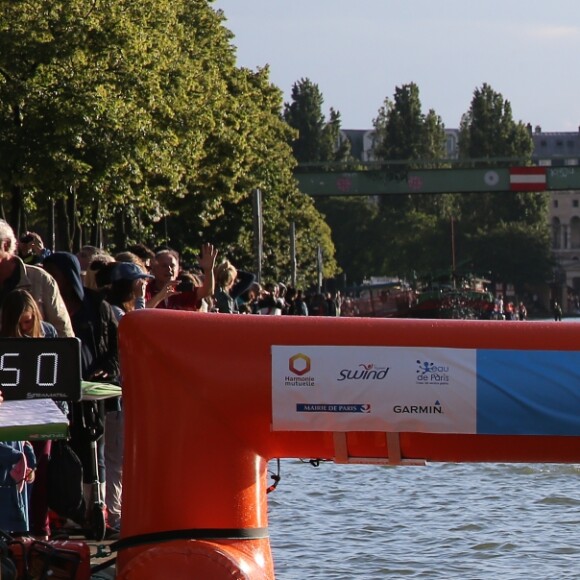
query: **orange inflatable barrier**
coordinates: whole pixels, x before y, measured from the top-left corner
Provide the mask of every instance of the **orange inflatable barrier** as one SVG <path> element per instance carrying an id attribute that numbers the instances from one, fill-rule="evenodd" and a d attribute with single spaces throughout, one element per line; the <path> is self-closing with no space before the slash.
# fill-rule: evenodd
<path id="1" fill-rule="evenodd" d="M 469 355 L 480 364 L 489 350 L 501 362 L 489 361 L 491 393 L 489 401 L 476 400 L 497 409 L 514 398 L 495 386 L 493 373 L 503 365 L 513 384 L 511 365 L 501 361 L 502 351 L 534 352 L 533 360 L 554 354 L 557 364 L 575 365 L 576 348 L 580 343 L 580 325 L 548 323 L 250 316 L 147 310 L 127 314 L 120 323 L 120 344 L 126 428 L 123 493 L 123 520 L 117 571 L 118 579 L 274 579 L 274 570 L 267 529 L 267 462 L 274 458 L 318 458 L 344 462 L 405 464 L 425 461 L 450 462 L 580 462 L 580 433 L 560 432 L 558 426 L 580 417 L 580 386 L 572 380 L 562 386 L 570 400 L 560 416 L 556 413 L 548 425 L 556 427 L 556 434 L 510 434 L 494 433 L 494 412 L 478 419 L 478 426 L 486 425 L 487 433 L 469 432 L 460 413 L 456 413 L 462 432 L 427 432 L 390 429 L 378 430 L 324 429 L 324 422 L 344 419 L 326 412 L 315 428 L 308 431 L 309 411 L 353 411 L 354 405 L 303 405 L 306 425 L 293 430 L 281 430 L 273 424 L 273 362 L 281 347 L 292 347 L 297 353 L 289 358 L 292 380 L 307 382 L 311 358 L 305 345 L 317 354 L 319 347 L 352 348 L 396 347 L 401 354 L 417 347 L 458 358 L 457 370 L 468 376 L 462 357 Z M 378 379 L 396 372 L 395 366 L 360 365 L 357 376 L 347 369 L 338 378 Z M 432 420 L 454 418 L 453 412 L 444 414 L 439 400 L 430 407 L 391 407 L 442 414 Z M 353 419 L 374 421 L 369 412 L 370 405 L 359 405 Z M 522 415 L 535 405 L 524 400 L 513 408 Z M 438 390 L 448 388 L 443 372 L 435 375 Z M 539 379 L 550 392 L 550 376 L 541 374 Z M 417 360 L 419 374 L 428 364 Z M 484 353 L 472 356 L 470 348 Z"/>

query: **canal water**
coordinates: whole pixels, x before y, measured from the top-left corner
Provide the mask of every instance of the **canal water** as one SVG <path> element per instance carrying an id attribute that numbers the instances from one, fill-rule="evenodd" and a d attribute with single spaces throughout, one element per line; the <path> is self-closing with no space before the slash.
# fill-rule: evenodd
<path id="1" fill-rule="evenodd" d="M 268 498 L 270 535 L 277 580 L 378 580 L 382 579 L 535 580 L 580 579 L 580 465 L 536 464 L 428 464 L 424 467 L 344 465 L 325 462 L 316 467 L 298 460 L 281 460 L 281 484 Z M 577 318 L 566 322 L 580 322 Z"/>
<path id="2" fill-rule="evenodd" d="M 282 460 L 280 485 L 268 498 L 271 542 L 277 580 L 331 580 L 420 578 L 424 579 L 555 580 L 580 578 L 580 465 L 534 464 L 429 464 L 425 467 L 407 466 L 387 467 L 322 463 L 317 467 L 295 460 Z"/>

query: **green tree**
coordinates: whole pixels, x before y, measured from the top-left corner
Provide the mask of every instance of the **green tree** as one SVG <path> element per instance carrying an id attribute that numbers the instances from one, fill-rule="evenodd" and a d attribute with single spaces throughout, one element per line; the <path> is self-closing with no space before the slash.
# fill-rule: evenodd
<path id="1" fill-rule="evenodd" d="M 292 136 L 281 118 L 282 102 L 280 91 L 269 83 L 267 70 L 252 72 L 236 68 L 232 34 L 223 26 L 224 14 L 214 11 L 207 0 L 150 0 L 87 4 L 80 0 L 33 1 L 0 3 L 0 151 L 0 179 L 2 208 L 18 230 L 23 216 L 46 227 L 46 207 L 56 206 L 59 227 L 57 245 L 70 250 L 85 242 L 112 244 L 120 247 L 131 241 L 166 242 L 180 249 L 198 247 L 201 240 L 221 236 L 240 246 L 238 256 L 251 256 L 251 215 L 236 209 L 246 207 L 252 188 L 261 187 L 265 193 L 265 212 L 273 211 L 267 223 L 265 243 L 279 257 L 268 263 L 281 277 L 287 237 L 283 230 L 295 214 L 326 249 L 329 273 L 335 268 L 329 232 L 310 200 L 298 195 L 291 173 L 294 163 L 288 143 Z M 230 233 L 220 226 L 228 211 L 246 221 L 229 223 Z M 310 248 L 301 247 L 307 263 Z M 170 239 L 174 223 L 179 225 L 178 232 Z"/>
<path id="2" fill-rule="evenodd" d="M 524 282 L 543 282 L 550 274 L 551 263 L 547 215 L 548 195 L 543 192 L 482 193 L 461 195 L 460 222 L 458 229 L 458 246 L 462 248 L 463 258 L 475 260 L 482 267 L 491 271 L 503 281 L 511 281 L 519 285 L 520 291 Z M 461 158 L 483 164 L 489 163 L 524 164 L 530 163 L 533 144 L 529 130 L 524 123 L 514 121 L 510 103 L 488 85 L 484 84 L 475 90 L 469 111 L 462 116 L 459 145 Z"/>
<path id="3" fill-rule="evenodd" d="M 422 111 L 419 89 L 415 83 L 410 83 L 396 88 L 392 102 L 388 97 L 374 120 L 375 136 L 374 154 L 377 158 L 388 161 L 415 161 L 441 159 L 444 155 L 445 138 L 443 122 L 431 109 L 426 116 Z"/>
<path id="4" fill-rule="evenodd" d="M 184 199 L 176 202 L 176 219 L 172 218 L 172 239 L 196 240 L 210 239 L 218 244 L 223 255 L 247 269 L 255 261 L 252 252 L 253 231 L 252 192 L 260 188 L 263 196 L 264 250 L 263 274 L 265 279 L 290 282 L 291 257 L 288 251 L 291 222 L 296 226 L 298 282 L 301 286 L 310 286 L 316 278 L 316 253 L 318 245 L 322 245 L 324 257 L 324 277 L 335 276 L 337 267 L 329 228 L 315 207 L 312 199 L 298 191 L 292 171 L 296 163 L 289 143 L 296 134 L 281 117 L 282 92 L 269 82 L 269 72 L 266 68 L 253 72 L 243 68 L 230 77 L 229 91 L 237 95 L 243 95 L 243 101 L 236 105 L 245 112 L 243 116 L 238 116 L 238 131 L 247 136 L 248 144 L 244 156 L 238 161 L 242 170 L 234 186 L 240 197 L 222 203 L 220 216 L 202 222 L 197 216 L 197 209 Z"/>
<path id="5" fill-rule="evenodd" d="M 393 275 L 402 275 L 438 264 L 443 256 L 449 261 L 449 221 L 454 212 L 454 197 L 446 195 L 432 195 L 415 194 L 383 196 L 380 200 L 380 213 L 376 225 L 377 252 L 383 253 L 382 270 Z M 387 178 L 406 179 L 409 170 L 419 167 L 439 167 L 445 151 L 445 139 L 444 126 L 440 118 L 432 109 L 423 114 L 418 85 L 411 83 L 396 88 L 393 99 L 386 98 L 373 123 L 375 130 L 374 157 L 385 162 Z"/>
<path id="6" fill-rule="evenodd" d="M 306 78 L 293 84 L 291 98 L 291 102 L 284 105 L 284 119 L 292 127 L 297 130 L 297 135 L 292 142 L 293 153 L 298 163 L 319 163 L 323 164 L 348 160 L 350 149 L 347 141 L 340 140 L 340 113 L 331 108 L 329 121 L 327 121 L 322 109 L 324 98 L 317 84 Z"/>
<path id="7" fill-rule="evenodd" d="M 340 196 L 325 198 L 316 198 L 316 207 L 320 209 L 332 231 L 332 238 L 336 246 L 336 258 L 346 278 L 348 285 L 361 283 L 366 279 L 378 273 L 374 252 L 375 240 L 375 223 L 378 211 L 377 204 L 367 197 Z"/>
<path id="8" fill-rule="evenodd" d="M 141 204 L 143 213 L 154 212 L 159 203 L 160 183 L 166 188 L 177 186 L 183 168 L 177 167 L 172 156 L 174 142 L 162 120 L 170 109 L 171 91 L 166 92 L 169 69 L 176 64 L 176 34 L 167 34 L 165 18 L 175 17 L 178 4 L 147 1 L 136 3 L 89 4 L 76 0 L 47 3 L 41 0 L 24 3 L 2 2 L 0 17 L 0 104 L 0 129 L 7 138 L 2 141 L 2 179 L 4 190 L 13 193 L 8 200 L 14 218 L 23 205 L 15 193 L 16 187 L 30 195 L 35 205 L 44 209 L 44 199 L 54 199 L 61 212 L 61 243 L 70 247 L 72 237 L 84 223 L 96 231 L 108 225 L 117 208 Z"/>
<path id="9" fill-rule="evenodd" d="M 550 248 L 549 234 L 547 229 L 542 223 L 534 226 L 519 222 L 499 223 L 493 230 L 488 233 L 478 231 L 470 238 L 471 262 L 477 264 L 480 272 L 491 272 L 496 279 L 503 282 L 508 281 L 514 284 L 518 292 L 524 291 L 525 286 L 545 283 L 552 271 L 554 263 Z"/>
<path id="10" fill-rule="evenodd" d="M 485 82 L 481 88 L 475 88 L 469 111 L 462 116 L 460 127 L 460 139 L 459 144 L 460 156 L 466 158 L 487 160 L 497 158 L 503 158 L 507 163 L 517 160 L 523 163 L 528 161 L 533 150 L 533 143 L 527 127 L 521 122 L 514 121 L 510 102 Z"/>
<path id="11" fill-rule="evenodd" d="M 318 85 L 307 79 L 302 79 L 293 85 L 291 102 L 284 105 L 284 120 L 297 132 L 291 142 L 295 158 L 301 164 L 316 164 L 315 171 L 326 170 L 347 169 L 355 165 L 350 154 L 350 141 L 341 137 L 341 126 L 340 113 L 331 107 L 328 121 L 322 110 L 324 99 Z M 347 200 L 340 197 L 315 198 L 315 207 L 321 212 L 330 228 L 340 270 L 346 273 L 349 280 L 358 282 L 374 272 L 364 255 L 368 257 L 368 238 L 366 234 L 375 212 L 375 206 L 366 198 L 351 198 Z M 300 167 L 299 171 L 307 171 L 309 167 Z"/>
<path id="12" fill-rule="evenodd" d="M 528 128 L 523 122 L 514 121 L 510 102 L 505 99 L 488 85 L 484 83 L 481 88 L 475 89 L 469 111 L 462 116 L 460 127 L 459 146 L 460 157 L 464 159 L 478 160 L 478 164 L 529 164 L 533 150 L 533 141 Z M 463 197 L 462 206 L 462 221 L 471 225 L 473 230 L 477 227 L 485 229 L 493 226 L 499 222 L 522 221 L 532 225 L 546 219 L 546 195 L 533 193 L 512 193 L 508 194 L 492 192 L 487 194 L 471 194 Z"/>

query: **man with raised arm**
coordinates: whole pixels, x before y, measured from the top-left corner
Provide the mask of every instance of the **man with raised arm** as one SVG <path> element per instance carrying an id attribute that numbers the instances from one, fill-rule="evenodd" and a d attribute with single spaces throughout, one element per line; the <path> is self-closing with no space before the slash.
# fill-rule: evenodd
<path id="1" fill-rule="evenodd" d="M 179 273 L 179 255 L 174 250 L 162 250 L 156 253 L 151 269 L 154 278 L 148 285 L 145 296 L 147 308 L 159 308 L 194 311 L 200 310 L 204 298 L 212 296 L 215 290 L 214 271 L 215 263 L 218 251 L 212 244 L 207 243 L 202 246 L 199 261 L 199 266 L 204 272 L 202 285 L 181 291 L 178 287 L 180 283 L 178 279 Z"/>

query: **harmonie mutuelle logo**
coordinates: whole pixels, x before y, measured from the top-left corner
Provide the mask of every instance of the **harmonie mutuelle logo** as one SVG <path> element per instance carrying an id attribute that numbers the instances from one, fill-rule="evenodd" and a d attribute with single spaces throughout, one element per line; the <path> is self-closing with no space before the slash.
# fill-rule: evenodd
<path id="1" fill-rule="evenodd" d="M 303 353 L 298 353 L 289 357 L 288 368 L 291 374 L 285 377 L 285 386 L 292 387 L 314 387 L 315 385 L 314 377 L 309 375 L 312 367 L 312 361 L 310 357 Z"/>

